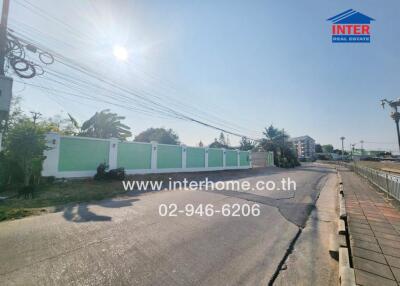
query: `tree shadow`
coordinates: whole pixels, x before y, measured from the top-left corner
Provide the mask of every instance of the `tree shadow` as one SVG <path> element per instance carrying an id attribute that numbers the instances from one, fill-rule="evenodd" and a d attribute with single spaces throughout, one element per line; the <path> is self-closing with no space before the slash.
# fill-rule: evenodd
<path id="1" fill-rule="evenodd" d="M 96 214 L 96 213 L 89 209 L 89 204 L 87 203 L 81 203 L 83 204 L 72 205 L 66 206 L 63 210 L 63 217 L 68 221 L 78 223 L 105 221 L 111 221 L 113 217 L 109 216 Z M 138 199 L 122 199 L 120 200 L 107 200 L 96 203 L 91 203 L 90 205 L 95 206 L 99 206 L 109 208 L 118 208 L 131 206 L 135 202 L 140 200 Z"/>

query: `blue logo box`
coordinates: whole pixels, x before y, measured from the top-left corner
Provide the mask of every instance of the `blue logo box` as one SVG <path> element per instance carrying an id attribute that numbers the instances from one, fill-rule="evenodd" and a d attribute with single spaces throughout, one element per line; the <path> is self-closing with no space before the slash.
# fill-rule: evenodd
<path id="1" fill-rule="evenodd" d="M 370 36 L 368 35 L 333 35 L 332 38 L 332 43 L 352 43 L 359 42 L 370 43 Z"/>

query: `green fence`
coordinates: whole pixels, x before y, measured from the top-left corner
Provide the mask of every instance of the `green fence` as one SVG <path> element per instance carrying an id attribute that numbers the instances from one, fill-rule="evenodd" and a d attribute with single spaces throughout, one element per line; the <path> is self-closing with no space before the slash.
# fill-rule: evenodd
<path id="1" fill-rule="evenodd" d="M 213 148 L 192 147 L 151 143 L 127 142 L 120 142 L 116 139 L 101 139 L 67 136 L 61 136 L 55 133 L 48 133 L 47 139 L 49 150 L 45 151 L 46 158 L 43 167 L 43 176 L 67 177 L 84 177 L 93 176 L 97 168 L 100 163 L 105 163 L 112 169 L 121 167 L 125 169 L 128 174 L 146 173 L 175 172 L 217 170 L 241 168 L 251 168 L 250 153 L 246 151 L 228 150 Z"/>
<path id="2" fill-rule="evenodd" d="M 205 148 L 187 147 L 186 149 L 186 167 L 189 168 L 205 168 Z"/>
<path id="3" fill-rule="evenodd" d="M 157 168 L 163 169 L 168 168 L 182 168 L 182 147 L 178 146 L 170 145 L 164 145 L 160 144 L 158 145 L 157 158 Z"/>
<path id="4" fill-rule="evenodd" d="M 208 151 L 208 167 L 223 167 L 223 150 L 221 149 L 211 149 L 211 147 Z"/>
<path id="5" fill-rule="evenodd" d="M 250 156 L 249 152 L 244 151 L 240 151 L 240 166 L 249 166 L 250 164 Z"/>
<path id="6" fill-rule="evenodd" d="M 68 137 L 64 137 L 60 140 L 59 153 L 59 161 L 58 167 L 59 171 L 83 171 L 96 170 L 97 166 L 101 163 L 109 163 L 109 146 L 110 142 L 106 140 L 84 139 L 80 138 Z"/>
<path id="7" fill-rule="evenodd" d="M 267 151 L 267 160 L 266 165 L 269 166 L 274 166 L 274 156 L 273 152 L 269 151 L 268 153 Z"/>
<path id="8" fill-rule="evenodd" d="M 151 164 L 152 148 L 151 144 L 141 143 L 135 143 L 120 142 L 118 145 L 117 166 L 122 167 L 126 169 L 151 169 Z"/>
<path id="9" fill-rule="evenodd" d="M 238 166 L 238 158 L 237 151 L 231 150 L 227 150 L 226 153 L 226 166 L 230 167 L 237 166 Z"/>

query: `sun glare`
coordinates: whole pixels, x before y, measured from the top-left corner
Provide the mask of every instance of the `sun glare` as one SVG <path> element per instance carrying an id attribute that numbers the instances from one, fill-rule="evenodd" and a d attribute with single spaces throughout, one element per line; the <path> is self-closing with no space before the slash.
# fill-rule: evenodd
<path id="1" fill-rule="evenodd" d="M 128 52 L 126 48 L 122 46 L 116 45 L 113 49 L 113 53 L 116 59 L 120 61 L 124 61 L 127 60 L 128 56 Z"/>

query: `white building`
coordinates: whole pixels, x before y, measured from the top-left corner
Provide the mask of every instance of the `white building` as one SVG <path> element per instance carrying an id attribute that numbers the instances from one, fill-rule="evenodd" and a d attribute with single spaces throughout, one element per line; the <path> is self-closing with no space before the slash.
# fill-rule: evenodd
<path id="1" fill-rule="evenodd" d="M 298 158 L 301 159 L 311 159 L 315 157 L 315 140 L 306 134 L 305 136 L 296 137 L 294 138 L 290 138 L 289 141 L 292 142 L 295 149 L 297 153 Z"/>

